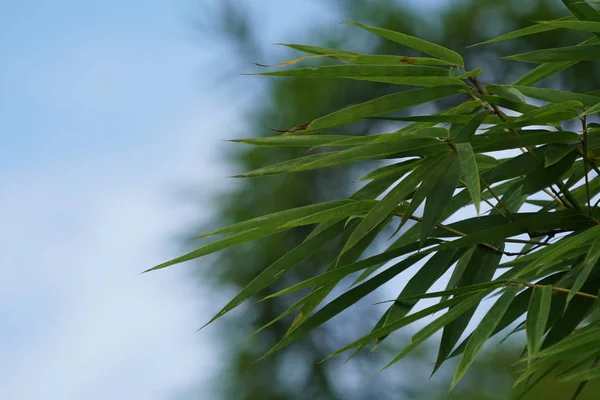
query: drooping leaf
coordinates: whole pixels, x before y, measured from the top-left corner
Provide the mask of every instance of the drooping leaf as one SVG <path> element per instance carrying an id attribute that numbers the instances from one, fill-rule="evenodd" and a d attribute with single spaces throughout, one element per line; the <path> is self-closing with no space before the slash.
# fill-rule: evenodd
<path id="1" fill-rule="evenodd" d="M 318 234 L 309 238 L 280 258 L 264 270 L 245 287 L 224 307 L 207 323 L 210 323 L 222 316 L 251 297 L 257 294 L 303 260 L 307 258 L 336 237 L 344 231 L 344 222 L 340 221 L 335 224 L 330 226 Z"/>
<path id="2" fill-rule="evenodd" d="M 552 286 L 548 285 L 544 285 L 543 287 L 536 286 L 533 290 L 533 294 L 529 306 L 526 323 L 527 345 L 528 354 L 529 358 L 533 357 L 540 349 L 542 341 L 542 337 L 546 330 L 546 326 L 549 316 L 552 297 Z"/>
<path id="3" fill-rule="evenodd" d="M 600 238 L 597 238 L 592 244 L 589 250 L 583 263 L 583 268 L 577 278 L 570 291 L 568 295 L 567 302 L 571 300 L 583 286 L 590 275 L 593 269 L 596 265 L 600 256 Z"/>
<path id="4" fill-rule="evenodd" d="M 478 246 L 469 257 L 467 262 L 464 264 L 462 273 L 458 279 L 455 287 L 447 287 L 451 289 L 471 286 L 480 283 L 487 282 L 491 280 L 501 259 L 501 255 L 491 252 L 489 249 Z M 460 317 L 454 320 L 446 326 L 444 328 L 433 372 L 434 374 L 448 357 L 462 335 L 473 315 L 474 309 L 482 298 L 478 298 L 472 308 L 461 313 Z"/>
<path id="5" fill-rule="evenodd" d="M 470 143 L 457 143 L 455 145 L 463 176 L 477 212 L 479 215 L 481 197 L 481 193 L 479 173 L 473 149 Z"/>
<path id="6" fill-rule="evenodd" d="M 503 294 L 496 302 L 486 314 L 480 323 L 476 328 L 468 341 L 462 358 L 455 373 L 451 386 L 454 387 L 462 378 L 487 340 L 492 334 L 519 290 L 519 287 L 510 287 L 505 290 Z"/>
<path id="7" fill-rule="evenodd" d="M 525 36 L 536 34 L 553 30 L 561 28 L 560 27 L 547 24 L 539 23 L 534 25 L 511 32 L 486 41 L 469 46 L 472 47 L 480 45 L 493 43 Z M 563 17 L 554 21 L 566 21 L 573 20 L 573 17 Z"/>
<path id="8" fill-rule="evenodd" d="M 346 252 L 362 239 L 366 235 L 384 219 L 390 215 L 400 202 L 406 199 L 407 197 L 425 177 L 431 168 L 434 168 L 439 159 L 433 158 L 424 162 L 420 167 L 405 178 L 397 185 L 379 202 L 372 209 L 359 224 L 350 237 L 343 248 L 342 253 Z"/>
<path id="9" fill-rule="evenodd" d="M 477 293 L 475 294 L 465 295 L 466 298 L 461 302 L 450 307 L 448 311 L 415 334 L 412 338 L 411 344 L 389 362 L 384 368 L 387 368 L 399 361 L 414 349 L 438 331 L 448 325 L 464 314 L 473 309 L 481 300 L 487 292 L 485 291 L 481 294 Z"/>
<path id="10" fill-rule="evenodd" d="M 589 107 L 596 104 L 600 101 L 599 97 L 586 94 L 575 93 L 558 90 L 525 86 L 510 86 L 515 89 L 516 89 L 524 95 L 536 99 L 556 103 L 561 103 L 567 101 L 576 101 L 580 102 L 584 105 Z"/>
<path id="11" fill-rule="evenodd" d="M 575 148 L 573 145 L 563 144 L 552 144 L 547 147 L 545 154 L 545 158 L 544 167 L 546 168 L 557 163 L 558 162 L 575 150 Z M 574 140 L 573 143 L 577 143 Z"/>
<path id="12" fill-rule="evenodd" d="M 484 121 L 488 116 L 488 112 L 483 112 L 473 117 L 467 122 L 465 126 L 460 129 L 456 134 L 451 136 L 453 142 L 457 143 L 470 142 L 479 127 Z"/>
<path id="13" fill-rule="evenodd" d="M 578 63 L 578 61 L 566 61 L 562 62 L 545 63 L 533 69 L 514 82 L 512 86 L 531 86 L 552 76 Z M 578 44 L 577 46 L 583 46 L 591 44 L 598 43 L 598 37 L 594 37 Z"/>
<path id="14" fill-rule="evenodd" d="M 436 225 L 440 220 L 449 201 L 452 197 L 460 178 L 461 168 L 457 155 L 453 154 L 449 156 L 454 160 L 439 178 L 429 194 L 425 203 L 425 207 L 423 217 L 423 224 L 421 228 L 421 235 L 420 242 L 424 243 L 427 238 Z"/>

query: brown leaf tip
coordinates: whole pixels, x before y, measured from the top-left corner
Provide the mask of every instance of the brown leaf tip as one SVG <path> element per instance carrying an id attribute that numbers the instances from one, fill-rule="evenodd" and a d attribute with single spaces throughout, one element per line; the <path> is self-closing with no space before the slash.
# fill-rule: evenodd
<path id="1" fill-rule="evenodd" d="M 280 133 L 289 133 L 294 132 L 307 130 L 309 123 L 306 123 L 289 129 L 283 130 L 282 130 L 271 128 L 271 130 Z"/>

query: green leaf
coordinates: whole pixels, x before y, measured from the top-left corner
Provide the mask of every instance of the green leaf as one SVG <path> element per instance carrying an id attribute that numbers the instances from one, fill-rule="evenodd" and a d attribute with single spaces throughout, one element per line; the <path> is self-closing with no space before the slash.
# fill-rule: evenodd
<path id="1" fill-rule="evenodd" d="M 470 142 L 479 127 L 484 121 L 488 117 L 489 113 L 487 112 L 483 112 L 476 115 L 469 120 L 464 127 L 457 132 L 456 134 L 451 136 L 454 142 L 457 143 Z"/>
<path id="2" fill-rule="evenodd" d="M 449 249 L 451 250 L 441 251 L 436 253 L 428 260 L 408 282 L 398 297 L 382 317 L 373 330 L 377 330 L 391 322 L 396 321 L 404 317 L 408 314 L 421 298 L 439 297 L 437 293 L 426 293 L 429 288 L 433 285 L 462 254 L 462 251 L 457 249 Z M 375 346 L 377 346 L 388 336 L 385 336 L 377 339 Z M 451 293 L 455 295 L 459 295 L 464 293 Z"/>
<path id="3" fill-rule="evenodd" d="M 577 19 L 585 21 L 600 21 L 600 15 L 597 11 L 584 1 L 578 0 L 563 0 L 564 5 L 566 6 Z"/>
<path id="4" fill-rule="evenodd" d="M 380 116 L 411 107 L 465 92 L 465 87 L 457 85 L 431 87 L 402 92 L 395 93 L 384 96 L 334 112 L 323 117 L 316 119 L 307 125 L 306 129 L 298 129 L 297 132 L 308 133 L 331 128 L 348 124 L 370 117 L 375 117 Z"/>
<path id="5" fill-rule="evenodd" d="M 463 176 L 464 176 L 467 188 L 470 194 L 477 212 L 479 214 L 480 209 L 481 193 L 479 173 L 473 149 L 470 143 L 457 143 L 455 145 Z"/>
<path id="6" fill-rule="evenodd" d="M 455 77 L 450 77 L 448 69 L 430 66 L 404 65 L 328 65 L 326 66 L 311 68 L 303 68 L 288 70 L 258 73 L 250 75 L 279 76 L 313 78 L 342 78 L 378 82 L 422 86 L 460 85 L 464 86 L 466 83 Z"/>
<path id="7" fill-rule="evenodd" d="M 547 147 L 545 154 L 545 160 L 544 167 L 546 168 L 557 163 L 576 149 L 573 145 L 559 144 L 552 144 Z M 573 143 L 577 143 L 574 139 L 569 141 Z M 563 131 L 559 132 L 554 133 L 562 133 Z"/>
<path id="8" fill-rule="evenodd" d="M 486 88 L 488 92 L 511 101 L 519 103 L 526 103 L 525 95 L 515 88 L 510 86 L 502 85 L 488 84 Z"/>
<path id="9" fill-rule="evenodd" d="M 422 116 L 412 116 L 390 117 L 377 117 L 372 119 L 397 121 L 420 122 L 447 123 L 460 124 L 466 124 L 473 120 L 473 116 L 467 115 L 424 115 Z M 494 124 L 502 122 L 497 116 L 489 116 L 489 115 L 484 118 L 482 123 L 489 124 Z M 600 98 L 597 99 L 600 101 Z"/>
<path id="10" fill-rule="evenodd" d="M 542 336 L 544 335 L 550 311 L 552 296 L 552 286 L 548 285 L 544 285 L 546 286 L 533 288 L 533 294 L 529 306 L 526 322 L 527 345 L 528 355 L 531 359 L 539 350 L 542 342 Z"/>
<path id="11" fill-rule="evenodd" d="M 475 152 L 487 152 L 505 150 L 554 143 L 580 143 L 581 138 L 577 133 L 566 131 L 527 130 L 520 130 L 517 136 L 505 132 L 491 133 L 477 135 L 472 138 L 471 143 Z M 559 160 L 552 160 L 554 164 Z M 528 157 L 533 158 L 529 155 Z"/>
<path id="12" fill-rule="evenodd" d="M 318 234 L 308 238 L 299 245 L 280 258 L 264 270 L 246 286 L 224 307 L 205 325 L 207 325 L 222 316 L 262 290 L 281 277 L 285 273 L 310 256 L 329 242 L 341 234 L 344 229 L 344 220 L 328 227 Z"/>
<path id="13" fill-rule="evenodd" d="M 306 156 L 261 168 L 240 175 L 237 177 L 259 177 L 285 173 L 306 171 L 350 163 L 363 160 L 380 159 L 393 155 L 411 156 L 435 154 L 444 151 L 450 151 L 450 147 L 442 143 L 438 139 L 427 137 L 416 137 L 418 136 L 405 137 L 398 135 L 388 134 L 390 140 L 350 148 L 342 151 L 337 151 L 314 155 Z"/>
<path id="14" fill-rule="evenodd" d="M 583 286 L 589 277 L 597 262 L 600 257 L 600 238 L 597 238 L 593 243 L 589 250 L 583 263 L 584 266 L 577 278 L 570 291 L 567 300 L 568 303 Z"/>
<path id="15" fill-rule="evenodd" d="M 326 48 L 314 46 L 291 44 L 278 44 L 303 52 L 317 55 L 321 57 L 335 58 L 341 61 L 349 63 L 360 64 L 393 65 L 403 64 L 414 65 L 452 65 L 452 63 L 439 59 L 423 57 L 411 57 L 392 55 L 382 55 L 362 54 L 354 52 L 330 48 Z M 284 65 L 289 65 L 308 58 L 303 58 L 282 63 Z"/>
<path id="16" fill-rule="evenodd" d="M 480 45 L 493 43 L 525 36 L 536 34 L 553 30 L 561 28 L 559 27 L 540 23 L 531 26 L 514 31 L 486 41 L 469 46 L 472 47 Z M 565 17 L 555 20 L 557 21 L 564 21 L 573 20 L 573 17 Z"/>
<path id="17" fill-rule="evenodd" d="M 367 215 L 359 224 L 353 232 L 343 248 L 342 253 L 346 252 L 355 245 L 384 219 L 390 215 L 400 202 L 406 199 L 409 194 L 414 191 L 417 185 L 424 179 L 430 168 L 433 168 L 438 160 L 434 158 L 426 161 L 416 170 L 409 175 L 391 190 Z"/>
<path id="18" fill-rule="evenodd" d="M 329 65 L 325 66 L 310 68 L 305 68 L 259 73 L 252 75 L 279 76 L 304 77 L 340 78 L 355 77 L 449 77 L 450 71 L 446 68 L 427 66 L 405 65 Z"/>
<path id="19" fill-rule="evenodd" d="M 519 287 L 510 287 L 505 290 L 503 294 L 496 302 L 487 313 L 474 331 L 466 347 L 465 351 L 454 376 L 451 387 L 454 387 L 462 378 L 487 340 L 492 334 L 502 318 L 519 290 Z"/>
<path id="20" fill-rule="evenodd" d="M 454 161 L 453 157 L 446 156 L 442 160 L 431 167 L 423 181 L 416 191 L 401 219 L 401 221 L 397 229 L 398 232 L 414 213 L 437 183 L 441 176 Z"/>
<path id="21" fill-rule="evenodd" d="M 265 357 L 292 343 L 324 323 L 357 302 L 365 296 L 381 286 L 411 266 L 417 261 L 425 256 L 425 254 L 416 254 L 394 265 L 383 272 L 344 293 L 326 305 L 309 318 L 303 323 L 287 334 L 284 338 L 265 354 Z"/>
<path id="22" fill-rule="evenodd" d="M 572 30 L 588 32 L 595 33 L 600 33 L 600 22 L 588 21 L 541 21 L 538 23 L 542 24 L 557 28 L 562 28 Z"/>
<path id="23" fill-rule="evenodd" d="M 492 278 L 502 256 L 492 252 L 486 248 L 479 246 L 470 254 L 468 254 L 468 262 L 461 267 L 462 271 L 455 287 L 466 287 L 481 283 L 489 282 Z M 433 372 L 434 374 L 448 357 L 462 335 L 472 317 L 475 310 L 473 309 L 471 311 L 467 310 L 458 318 L 454 320 L 444 328 Z M 473 307 L 474 309 L 482 297 L 479 297 Z M 449 286 L 448 289 L 455 289 Z"/>
<path id="24" fill-rule="evenodd" d="M 540 100 L 555 103 L 561 103 L 567 101 L 578 101 L 588 107 L 596 104 L 600 101 L 600 97 L 583 94 L 543 88 L 538 88 L 526 86 L 510 86 L 528 97 Z"/>
<path id="25" fill-rule="evenodd" d="M 216 241 L 184 255 L 158 265 L 143 272 L 147 272 L 160 269 L 191 260 L 229 248 L 234 246 L 278 233 L 282 232 L 286 229 L 277 229 L 270 227 L 260 227 L 240 232 Z"/>
<path id="26" fill-rule="evenodd" d="M 445 209 L 448 205 L 460 180 L 461 168 L 456 155 L 452 153 L 451 157 L 453 161 L 439 178 L 437 182 L 427 197 L 424 210 L 420 242 L 423 244 L 431 232 L 440 221 Z"/>
<path id="27" fill-rule="evenodd" d="M 386 29 L 373 27 L 356 22 L 347 22 L 360 27 L 372 33 L 429 55 L 446 61 L 456 65 L 464 67 L 464 62 L 462 57 L 457 53 L 441 46 L 424 40 L 419 38 Z"/>
<path id="28" fill-rule="evenodd" d="M 334 282 L 338 282 L 342 279 L 353 273 L 363 270 L 376 265 L 380 265 L 393 259 L 415 251 L 419 248 L 418 243 L 412 243 L 396 249 L 389 250 L 375 256 L 370 257 L 360 261 L 340 266 L 334 269 L 331 269 L 323 273 L 295 284 L 289 287 L 267 296 L 263 300 L 281 296 L 315 286 L 324 285 Z M 426 246 L 440 243 L 440 241 L 435 239 L 431 239 L 426 242 Z"/>
<path id="29" fill-rule="evenodd" d="M 216 235 L 236 233 L 257 228 L 277 228 L 282 226 L 291 221 L 293 221 L 325 211 L 338 208 L 338 207 L 357 203 L 356 201 L 350 200 L 334 200 L 295 208 L 261 216 L 226 227 L 205 235 L 200 236 L 197 238 L 204 238 L 210 236 Z"/>
<path id="30" fill-rule="evenodd" d="M 372 171 L 360 179 L 359 181 L 371 180 L 393 175 L 399 178 L 403 176 L 408 172 L 414 169 L 420 165 L 423 161 L 423 159 L 412 159 L 406 161 L 385 166 Z"/>
<path id="31" fill-rule="evenodd" d="M 461 302 L 450 307 L 448 311 L 415 334 L 412 338 L 411 344 L 405 348 L 402 352 L 393 358 L 384 368 L 385 369 L 399 361 L 403 358 L 415 348 L 438 331 L 451 323 L 473 308 L 475 308 L 488 291 L 481 293 L 481 292 L 463 296 L 467 297 Z"/>
<path id="32" fill-rule="evenodd" d="M 562 112 L 568 112 L 572 113 L 571 118 L 577 118 L 578 114 L 574 111 L 583 108 L 583 104 L 577 101 L 570 100 L 565 102 L 547 105 L 528 112 L 516 118 L 512 123 L 514 125 L 521 125 L 523 124 L 530 125 L 547 123 L 561 121 L 568 118 L 563 118 L 556 116 Z"/>
<path id="33" fill-rule="evenodd" d="M 600 102 L 599 102 L 587 110 L 586 110 L 583 115 L 589 115 L 596 114 L 600 112 Z"/>
<path id="34" fill-rule="evenodd" d="M 513 86 L 531 86 L 552 76 L 576 64 L 579 61 L 564 61 L 566 62 L 552 63 L 545 63 L 533 69 L 513 83 Z M 597 43 L 599 38 L 593 37 L 577 45 L 578 46 L 584 46 L 590 44 Z"/>
<path id="35" fill-rule="evenodd" d="M 544 165 L 540 162 L 536 168 L 529 172 L 525 178 L 523 185 L 523 194 L 529 194 L 534 193 L 556 183 L 570 168 L 575 160 L 576 154 L 572 152 L 559 161 L 544 169 Z"/>
<path id="36" fill-rule="evenodd" d="M 344 205 L 327 210 L 315 213 L 311 215 L 290 221 L 281 226 L 283 228 L 290 228 L 309 225 L 327 221 L 337 220 L 349 217 L 355 215 L 359 215 L 370 211 L 380 203 L 374 200 L 364 200 Z"/>
<path id="37" fill-rule="evenodd" d="M 504 57 L 502 59 L 527 62 L 540 64 L 554 62 L 574 62 L 600 59 L 600 45 L 596 44 L 590 44 L 590 45 L 555 48 L 540 50 Z"/>
<path id="38" fill-rule="evenodd" d="M 537 109 L 539 107 L 523 102 L 519 102 L 501 97 L 497 96 L 485 95 L 477 94 L 476 97 L 489 103 L 511 110 L 519 112 L 524 113 Z"/>
<path id="39" fill-rule="evenodd" d="M 380 338 L 388 335 L 399 329 L 423 318 L 449 307 L 455 306 L 464 302 L 471 298 L 470 294 L 469 295 L 459 296 L 433 305 L 425 309 L 412 314 L 395 321 L 390 321 L 390 323 L 347 345 L 337 350 L 327 357 L 330 358 L 356 347 L 363 347 Z"/>

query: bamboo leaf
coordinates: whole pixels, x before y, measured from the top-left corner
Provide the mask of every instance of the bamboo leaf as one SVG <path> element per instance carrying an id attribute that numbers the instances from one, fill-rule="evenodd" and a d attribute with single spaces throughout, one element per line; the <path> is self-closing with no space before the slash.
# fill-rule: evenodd
<path id="1" fill-rule="evenodd" d="M 600 97 L 583 94 L 543 88 L 538 88 L 526 86 L 510 86 L 528 97 L 540 100 L 555 103 L 561 103 L 567 101 L 577 101 L 588 107 L 596 104 L 600 102 Z"/>
<path id="2" fill-rule="evenodd" d="M 460 85 L 450 85 L 419 89 L 403 92 L 394 93 L 384 96 L 340 110 L 310 122 L 304 130 L 298 130 L 298 132 L 307 133 L 327 129 L 352 123 L 370 117 L 375 117 L 380 116 L 411 107 L 465 92 L 465 87 Z"/>
<path id="3" fill-rule="evenodd" d="M 205 325 L 207 325 L 236 307 L 251 297 L 257 294 L 303 260 L 307 258 L 343 232 L 344 228 L 344 222 L 342 221 L 330 226 L 315 236 L 310 237 L 265 269 L 247 285 L 224 307 Z"/>
<path id="4" fill-rule="evenodd" d="M 421 235 L 420 242 L 423 244 L 442 216 L 444 211 L 453 195 L 460 178 L 461 170 L 457 155 L 451 155 L 453 162 L 449 165 L 447 170 L 440 176 L 432 190 L 427 197 L 423 217 L 423 223 L 421 229 Z"/>
<path id="5" fill-rule="evenodd" d="M 512 86 L 531 86 L 552 76 L 576 64 L 579 61 L 564 61 L 566 62 L 546 63 L 541 65 L 533 69 L 514 82 Z M 598 43 L 598 37 L 594 37 L 578 44 L 577 46 L 583 46 L 591 44 Z"/>
<path id="6" fill-rule="evenodd" d="M 353 232 L 343 248 L 342 253 L 346 252 L 355 245 L 384 219 L 390 215 L 400 202 L 406 199 L 407 197 L 425 177 L 430 168 L 433 168 L 438 160 L 434 158 L 427 161 L 404 179 L 397 185 L 379 202 L 376 205 L 359 224 Z"/>
<path id="7" fill-rule="evenodd" d="M 577 277 L 568 295 L 567 302 L 569 302 L 583 286 L 589 277 L 592 271 L 596 265 L 600 256 L 600 238 L 597 238 L 593 243 L 590 248 L 583 263 L 583 268 Z"/>
<path id="8" fill-rule="evenodd" d="M 403 351 L 393 358 L 383 369 L 387 368 L 399 361 L 414 349 L 438 331 L 448 325 L 467 312 L 477 306 L 477 305 L 485 295 L 486 292 L 472 294 L 463 296 L 466 297 L 463 301 L 451 307 L 446 313 L 439 317 L 414 335 L 410 345 L 406 347 Z"/>
<path id="9" fill-rule="evenodd" d="M 488 116 L 488 112 L 483 112 L 476 115 L 469 120 L 463 128 L 459 130 L 456 134 L 452 136 L 453 141 L 456 143 L 470 142 L 479 127 L 484 121 Z"/>
<path id="10" fill-rule="evenodd" d="M 539 350 L 542 342 L 542 337 L 546 331 L 546 327 L 550 311 L 552 296 L 552 286 L 548 285 L 544 285 L 546 286 L 533 288 L 533 294 L 529 306 L 526 323 L 527 345 L 528 355 L 531 359 Z"/>
<path id="11" fill-rule="evenodd" d="M 464 67 L 464 62 L 462 57 L 457 53 L 441 46 L 424 40 L 419 38 L 386 29 L 373 27 L 356 22 L 347 22 L 350 24 L 358 26 L 372 33 L 416 50 L 429 55 L 454 64 Z"/>
<path id="12" fill-rule="evenodd" d="M 501 41 L 508 40 L 525 36 L 541 33 L 557 29 L 561 28 L 560 27 L 548 24 L 539 23 L 534 25 L 511 32 L 507 33 L 495 38 L 469 46 L 472 47 L 480 45 L 493 43 Z M 574 17 L 563 17 L 554 21 L 565 21 L 574 20 Z"/>
<path id="13" fill-rule="evenodd" d="M 487 313 L 474 331 L 466 347 L 465 351 L 454 376 L 451 387 L 454 387 L 462 378 L 487 340 L 492 334 L 507 310 L 519 290 L 517 287 L 510 287 L 505 290 L 503 294 L 496 302 Z"/>
<path id="14" fill-rule="evenodd" d="M 478 214 L 480 210 L 481 193 L 479 173 L 473 149 L 470 143 L 459 143 L 455 145 L 463 176 L 464 176 L 467 188 L 468 189 Z"/>
<path id="15" fill-rule="evenodd" d="M 542 64 L 547 63 L 566 62 L 570 63 L 574 62 L 600 59 L 600 44 L 590 44 L 590 45 L 555 48 L 540 50 L 504 57 L 502 59 Z"/>

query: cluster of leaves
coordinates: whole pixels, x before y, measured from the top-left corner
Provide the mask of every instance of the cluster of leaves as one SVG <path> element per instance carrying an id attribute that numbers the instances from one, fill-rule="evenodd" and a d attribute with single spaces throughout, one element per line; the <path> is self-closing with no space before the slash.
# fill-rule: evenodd
<path id="1" fill-rule="evenodd" d="M 547 376 L 582 383 L 600 376 L 600 327 L 594 318 L 600 285 L 600 269 L 596 268 L 600 254 L 600 211 L 594 201 L 600 192 L 597 161 L 600 156 L 600 125 L 588 122 L 600 111 L 600 90 L 581 94 L 532 86 L 582 61 L 600 59 L 600 14 L 587 2 L 562 0 L 573 16 L 542 22 L 488 41 L 494 42 L 561 29 L 587 32 L 592 37 L 576 46 L 539 50 L 507 57 L 511 60 L 540 64 L 511 85 L 483 84 L 477 81 L 482 69 L 468 70 L 457 52 L 409 35 L 356 23 L 351 24 L 430 56 L 426 57 L 363 54 L 335 49 L 300 45 L 285 45 L 311 55 L 283 63 L 289 65 L 316 58 L 331 58 L 342 63 L 317 67 L 268 72 L 261 75 L 315 78 L 342 78 L 420 87 L 369 100 L 281 132 L 278 136 L 237 140 L 254 146 L 295 146 L 317 151 L 309 155 L 261 168 L 239 176 L 250 178 L 312 170 L 368 160 L 391 160 L 389 165 L 373 170 L 360 180 L 369 182 L 347 199 L 324 202 L 262 216 L 202 236 L 227 235 L 186 255 L 151 268 L 159 269 L 301 226 L 317 225 L 302 243 L 276 261 L 249 283 L 209 323 L 256 295 L 298 264 L 331 242 L 342 239 L 340 254 L 324 272 L 268 296 L 272 298 L 305 290 L 309 292 L 275 320 L 297 313 L 287 333 L 267 355 L 293 343 L 354 304 L 415 264 L 420 267 L 369 334 L 331 354 L 377 346 L 393 332 L 428 316 L 440 315 L 413 336 L 410 345 L 390 361 L 390 366 L 441 329 L 442 337 L 434 372 L 446 359 L 462 355 L 452 385 L 461 380 L 485 342 L 509 326 L 515 326 L 511 333 L 526 331 L 527 343 L 520 364 L 523 373 L 516 381 L 528 390 Z M 365 136 L 331 135 L 322 132 L 371 118 L 412 122 L 396 132 Z M 386 117 L 390 113 L 453 96 L 463 102 L 434 116 Z M 393 220 L 399 221 L 393 241 L 384 251 L 364 259 L 360 256 Z M 460 341 L 477 308 L 486 297 L 499 297 L 472 332 Z M 359 273 L 352 287 L 326 304 L 321 305 L 342 279 Z M 430 289 L 447 271 L 453 271 L 444 291 L 430 293 Z M 441 298 L 438 303 L 411 313 L 419 301 L 428 298 Z M 459 218 L 470 205 L 476 209 L 477 217 Z M 516 156 L 493 158 L 493 153 Z M 410 219 L 412 227 L 402 229 Z M 422 217 L 416 215 L 423 205 Z"/>

